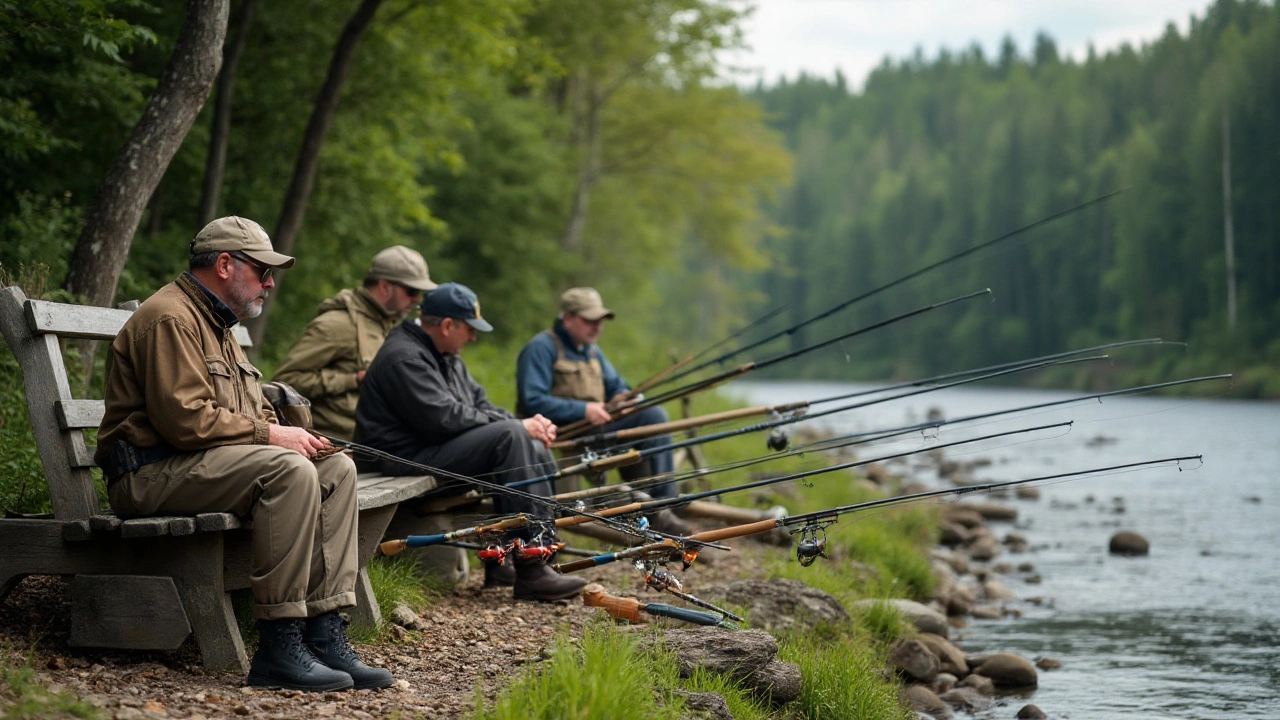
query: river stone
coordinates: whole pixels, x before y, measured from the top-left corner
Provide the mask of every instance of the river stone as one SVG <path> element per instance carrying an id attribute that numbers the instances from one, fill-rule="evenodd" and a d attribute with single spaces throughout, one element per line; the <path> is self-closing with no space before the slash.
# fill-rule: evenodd
<path id="1" fill-rule="evenodd" d="M 949 673 L 961 678 L 970 672 L 962 650 L 943 637 L 930 633 L 922 633 L 915 638 L 927 647 L 932 654 L 939 660 L 941 673 Z"/>
<path id="2" fill-rule="evenodd" d="M 888 656 L 888 663 L 891 668 L 905 676 L 926 683 L 931 682 L 937 675 L 940 670 L 940 663 L 938 658 L 929 648 L 926 644 L 916 639 L 899 639 L 892 644 Z"/>
<path id="3" fill-rule="evenodd" d="M 745 630 L 735 631 L 712 627 L 669 629 L 662 634 L 661 642 L 676 656 L 681 677 L 690 677 L 698 667 L 714 673 L 727 673 L 735 677 L 743 677 L 767 665 L 778 652 L 777 642 L 770 634 L 762 630 Z"/>
<path id="4" fill-rule="evenodd" d="M 955 585 L 957 577 L 951 566 L 941 559 L 935 558 L 931 560 L 931 567 L 935 582 L 931 597 L 940 600 L 945 600 L 950 594 Z"/>
<path id="5" fill-rule="evenodd" d="M 971 559 L 976 561 L 983 562 L 990 561 L 1000 554 L 1001 548 L 997 540 L 992 535 L 982 535 L 972 540 L 967 549 Z"/>
<path id="6" fill-rule="evenodd" d="M 961 575 L 968 574 L 970 570 L 968 558 L 963 554 L 950 549 L 940 548 L 933 548 L 931 551 L 931 558 L 938 559 L 948 564 L 957 575 Z"/>
<path id="7" fill-rule="evenodd" d="M 979 605 L 970 609 L 970 614 L 973 618 L 985 620 L 1002 618 L 1003 614 L 999 608 L 989 605 Z"/>
<path id="8" fill-rule="evenodd" d="M 930 685 L 930 689 L 939 694 L 945 693 L 954 687 L 959 679 L 953 674 L 945 672 L 939 672 Z"/>
<path id="9" fill-rule="evenodd" d="M 962 688 L 971 688 L 986 696 L 993 696 L 995 692 L 995 686 L 993 682 L 990 678 L 974 673 L 973 672 L 958 682 L 958 686 Z"/>
<path id="10" fill-rule="evenodd" d="M 802 682 L 802 675 L 798 664 L 774 659 L 763 667 L 740 679 L 740 683 L 754 694 L 765 699 L 773 706 L 780 706 L 800 696 Z"/>
<path id="11" fill-rule="evenodd" d="M 938 521 L 939 539 L 939 543 L 949 547 L 953 547 L 967 542 L 970 538 L 970 531 L 961 524 L 945 520 Z"/>
<path id="12" fill-rule="evenodd" d="M 901 696 L 906 705 L 911 709 L 937 719 L 952 717 L 953 713 L 949 705 L 944 702 L 930 689 L 922 685 L 911 685 L 903 690 Z"/>
<path id="13" fill-rule="evenodd" d="M 1109 552 L 1114 555 L 1129 556 L 1144 556 L 1149 554 L 1149 543 L 1145 538 L 1136 532 L 1126 531 L 1121 531 L 1110 537 Z"/>
<path id="14" fill-rule="evenodd" d="M 973 687 L 958 687 L 943 693 L 939 696 L 941 700 L 953 706 L 971 713 L 985 710 L 991 706 L 993 701 Z"/>
<path id="15" fill-rule="evenodd" d="M 797 625 L 811 628 L 817 625 L 842 623 L 850 618 L 838 599 L 828 593 L 811 587 L 798 580 L 777 579 L 773 580 L 745 580 L 729 584 L 725 597 L 728 603 L 748 608 L 752 625 L 769 630 L 790 628 Z"/>
<path id="16" fill-rule="evenodd" d="M 951 505 L 946 507 L 943 516 L 947 521 L 958 524 L 970 530 L 977 527 L 983 526 L 986 524 L 982 515 L 965 505 Z"/>
<path id="17" fill-rule="evenodd" d="M 1015 717 L 1019 720 L 1045 720 L 1048 716 L 1039 708 L 1033 704 L 1028 704 L 1020 709 Z"/>
<path id="18" fill-rule="evenodd" d="M 681 690 L 673 690 L 672 694 L 683 699 L 684 707 L 688 714 L 684 715 L 684 720 L 734 720 L 724 697 L 720 694 L 707 692 L 696 692 Z"/>
<path id="19" fill-rule="evenodd" d="M 1017 519 L 1018 512 L 1016 508 L 997 503 L 967 503 L 963 506 L 977 513 L 986 520 L 1005 521 L 1012 521 Z"/>
<path id="20" fill-rule="evenodd" d="M 949 637 L 949 629 L 946 618 L 943 614 L 920 603 L 907 599 L 866 599 L 855 602 L 854 607 L 866 610 L 883 603 L 892 606 L 921 632 L 930 632 L 944 637 Z"/>
<path id="21" fill-rule="evenodd" d="M 1043 670 L 1052 670 L 1062 668 L 1062 662 L 1056 659 L 1048 657 L 1043 657 L 1037 660 L 1036 665 L 1039 668 Z"/>
<path id="22" fill-rule="evenodd" d="M 1024 485 L 1016 488 L 1015 492 L 1015 496 L 1020 499 L 1027 500 L 1039 500 L 1041 496 L 1041 492 L 1039 488 L 1032 486 Z"/>
<path id="23" fill-rule="evenodd" d="M 418 630 L 423 628 L 425 624 L 420 616 L 404 603 L 402 602 L 396 604 L 390 615 L 391 621 L 397 625 L 410 630 Z"/>
<path id="24" fill-rule="evenodd" d="M 1035 667 L 1026 659 L 1011 653 L 995 653 L 979 666 L 973 668 L 973 672 L 989 678 L 997 687 L 1035 687 L 1038 683 L 1038 677 Z"/>
<path id="25" fill-rule="evenodd" d="M 988 580 L 982 584 L 982 591 L 988 599 L 996 601 L 1011 600 L 1015 597 L 1013 592 L 1005 585 L 999 581 L 995 580 Z"/>
<path id="26" fill-rule="evenodd" d="M 957 617 L 967 615 L 971 612 L 974 603 L 966 595 L 962 587 L 957 586 L 947 598 L 946 607 L 946 613 L 948 617 Z"/>

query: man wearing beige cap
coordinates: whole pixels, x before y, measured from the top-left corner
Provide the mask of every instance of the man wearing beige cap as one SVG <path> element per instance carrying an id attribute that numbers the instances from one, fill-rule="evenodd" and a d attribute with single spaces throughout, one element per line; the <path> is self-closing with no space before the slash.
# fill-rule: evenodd
<path id="1" fill-rule="evenodd" d="M 95 459 L 104 472 L 110 504 L 120 517 L 228 512 L 251 519 L 252 564 L 250 582 L 260 641 L 249 673 L 249 685 L 317 691 L 390 686 L 391 673 L 362 664 L 350 646 L 339 610 L 355 605 L 357 513 L 354 463 L 343 454 L 332 454 L 332 445 L 298 427 L 281 426 L 262 393 L 259 372 L 245 357 L 232 332 L 237 322 L 260 314 L 263 301 L 275 284 L 274 271 L 294 265 L 294 258 L 275 252 L 265 231 L 256 222 L 228 216 L 211 222 L 191 241 L 189 269 L 140 305 L 111 344 L 104 387 L 105 407 Z"/>
<path id="2" fill-rule="evenodd" d="M 429 276 L 427 263 L 419 253 L 407 247 L 396 245 L 376 253 L 361 288 L 345 289 L 320 304 L 317 316 L 309 323 L 277 369 L 273 379 L 289 384 L 310 400 L 314 427 L 320 433 L 350 441 L 354 435 L 356 407 L 365 372 L 390 331 L 421 298 L 421 294 L 437 287 Z"/>
<path id="3" fill-rule="evenodd" d="M 611 417 L 605 403 L 628 392 L 630 388 L 596 344 L 605 321 L 615 318 L 615 313 L 604 306 L 601 296 L 594 288 L 580 287 L 566 290 L 560 297 L 560 313 L 552 328 L 533 337 L 522 350 L 517 361 L 518 412 L 522 416 L 539 414 L 562 426 L 585 419 L 598 427 L 609 423 Z M 670 473 L 674 469 L 671 452 L 652 454 L 646 462 L 624 468 L 620 472 L 628 479 Z M 669 418 L 660 406 L 637 412 L 609 425 L 608 431 L 667 422 Z M 660 436 L 637 443 L 640 449 L 670 444 L 670 436 Z M 652 495 L 666 497 L 675 494 L 674 484 L 654 488 Z"/>

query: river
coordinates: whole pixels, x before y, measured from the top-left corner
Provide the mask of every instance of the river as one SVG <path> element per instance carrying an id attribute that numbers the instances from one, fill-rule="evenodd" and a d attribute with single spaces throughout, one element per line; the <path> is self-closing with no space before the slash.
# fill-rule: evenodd
<path id="1" fill-rule="evenodd" d="M 961 648 L 1012 651 L 1032 659 L 1045 655 L 1062 661 L 1062 669 L 1041 672 L 1037 690 L 977 715 L 981 718 L 1010 718 L 1024 702 L 1034 702 L 1052 718 L 1280 718 L 1280 402 L 1152 397 L 1123 397 L 1089 401 L 966 428 L 944 428 L 936 443 L 1066 420 L 1076 421 L 1071 431 L 1031 442 L 1007 440 L 966 455 L 948 449 L 948 458 L 963 461 L 983 457 L 994 461 L 974 475 L 978 480 L 1009 480 L 1176 455 L 1203 454 L 1203 463 L 1094 477 L 1043 486 L 1039 501 L 1017 501 L 1017 529 L 1030 540 L 1031 551 L 998 559 L 1033 563 L 1043 582 L 1031 586 L 1014 575 L 1003 579 L 1021 598 L 1041 597 L 1044 604 L 1016 603 L 1022 618 L 972 622 L 959 635 Z M 1079 395 L 1055 391 L 955 388 L 814 420 L 839 434 L 920 422 L 932 406 L 952 418 Z M 740 382 L 729 391 L 753 403 L 770 404 L 821 397 L 872 386 L 813 382 Z M 1150 556 L 1136 558 L 1113 557 L 1106 552 L 1110 536 L 1121 529 L 1137 531 L 1151 542 Z M 999 537 L 1015 528 L 1006 523 L 992 526 Z M 921 475 L 926 483 L 939 483 L 937 475 Z"/>

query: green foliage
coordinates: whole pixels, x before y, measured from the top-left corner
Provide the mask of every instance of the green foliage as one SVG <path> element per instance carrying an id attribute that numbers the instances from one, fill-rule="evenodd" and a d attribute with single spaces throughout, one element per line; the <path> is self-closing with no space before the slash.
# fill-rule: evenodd
<path id="1" fill-rule="evenodd" d="M 896 686 L 881 680 L 879 672 L 883 667 L 883 647 L 846 636 L 827 638 L 812 633 L 792 637 L 781 646 L 779 658 L 799 664 L 804 681 L 801 686 L 801 695 L 796 702 L 798 716 L 810 720 L 837 719 L 846 720 L 875 720 L 899 718 L 904 720 L 914 716 L 898 702 Z"/>
<path id="2" fill-rule="evenodd" d="M 369 579 L 384 619 L 389 618 L 397 605 L 402 603 L 419 612 L 435 602 L 443 593 L 447 586 L 439 580 L 427 576 L 413 558 L 401 555 L 393 557 L 374 557 L 367 566 Z M 361 642 L 371 642 L 381 639 L 386 640 L 388 627 L 385 621 L 382 628 L 375 629 L 351 627 L 350 632 L 352 639 Z"/>
<path id="3" fill-rule="evenodd" d="M 1075 369 L 1050 379 L 1080 385 L 1166 379 L 1199 371 L 1245 371 L 1247 395 L 1270 392 L 1277 372 L 1269 349 L 1280 320 L 1280 290 L 1276 160 L 1280 146 L 1274 131 L 1280 110 L 1280 14 L 1272 2 L 1218 0 L 1181 35 L 1173 26 L 1155 42 L 1077 61 L 1062 59 L 1046 35 L 1025 55 L 1010 40 L 997 58 L 986 58 L 978 48 L 883 63 L 856 93 L 837 81 L 802 78 L 756 92 L 796 157 L 795 183 L 771 215 L 788 233 L 770 245 L 776 264 L 765 275 L 761 310 L 790 302 L 788 321 L 795 322 L 942 258 L 1096 196 L 1126 186 L 1132 190 L 1102 207 L 1064 218 L 990 252 L 954 264 L 849 309 L 792 337 L 795 347 L 937 300 L 991 286 L 996 303 L 973 302 L 922 316 L 787 367 L 784 372 L 857 380 L 915 376 L 1039 355 L 1107 340 L 1155 336 L 1192 342 L 1186 356 L 1167 349 L 1118 353 L 1119 367 L 1090 377 Z M 1227 328 L 1223 195 L 1224 118 L 1229 120 L 1233 216 L 1240 322 Z M 760 278 L 745 277 L 744 286 L 758 287 Z"/>
<path id="4" fill-rule="evenodd" d="M 62 718 L 71 717 L 89 719 L 102 717 L 101 712 L 93 706 L 83 702 L 70 693 L 50 691 L 37 677 L 31 656 L 24 657 L 7 643 L 0 643 L 0 720 L 33 720 L 37 718 Z"/>

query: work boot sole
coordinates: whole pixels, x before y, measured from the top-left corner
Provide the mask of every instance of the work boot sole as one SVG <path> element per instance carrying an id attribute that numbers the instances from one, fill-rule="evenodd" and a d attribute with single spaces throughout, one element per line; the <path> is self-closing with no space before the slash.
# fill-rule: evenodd
<path id="1" fill-rule="evenodd" d="M 348 676 L 346 680 L 337 680 L 329 684 L 319 685 L 312 684 L 306 685 L 284 682 L 272 677 L 256 676 L 251 673 L 248 677 L 248 686 L 269 689 L 287 689 L 314 692 L 327 692 L 354 688 L 354 681 Z"/>

